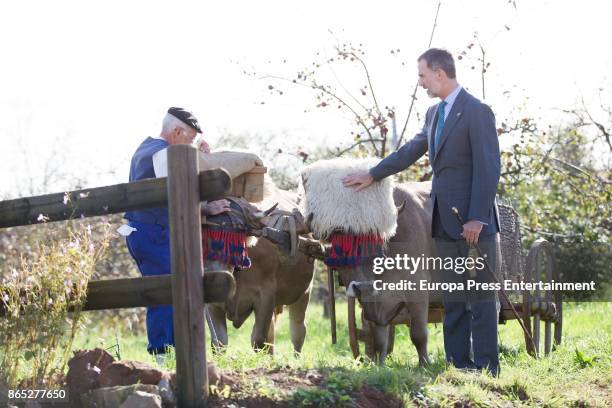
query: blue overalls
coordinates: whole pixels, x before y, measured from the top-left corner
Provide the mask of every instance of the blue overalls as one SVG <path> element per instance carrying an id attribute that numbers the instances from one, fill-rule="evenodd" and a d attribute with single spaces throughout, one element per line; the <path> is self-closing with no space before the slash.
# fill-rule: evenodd
<path id="1" fill-rule="evenodd" d="M 127 212 L 124 217 L 129 220 L 129 225 L 136 229 L 126 239 L 129 251 L 143 276 L 171 274 L 168 211 L 167 207 L 157 208 Z M 174 346 L 173 313 L 171 306 L 157 306 L 147 308 L 146 324 L 148 339 L 148 352 L 152 354 L 164 354 L 167 346 Z M 129 182 L 149 178 L 155 178 L 152 157 L 155 153 L 170 146 L 165 140 L 148 137 L 138 148 L 132 157 L 130 171 Z"/>

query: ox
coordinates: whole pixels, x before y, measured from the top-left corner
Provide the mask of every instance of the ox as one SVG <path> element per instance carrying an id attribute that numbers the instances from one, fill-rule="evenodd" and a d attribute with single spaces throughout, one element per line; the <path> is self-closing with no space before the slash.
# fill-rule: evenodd
<path id="1" fill-rule="evenodd" d="M 359 236 L 374 234 L 387 242 L 385 255 L 394 258 L 398 255 L 412 257 L 429 257 L 435 255 L 431 231 L 432 204 L 429 195 L 430 183 L 401 184 L 393 187 L 391 180 L 385 179 L 360 192 L 343 187 L 341 179 L 348 174 L 369 168 L 373 164 L 368 160 L 335 159 L 313 163 L 301 172 L 305 195 L 305 213 L 307 224 L 316 238 L 328 239 L 335 233 Z M 357 296 L 362 308 L 362 320 L 364 331 L 370 335 L 370 343 L 366 350 L 368 357 L 380 363 L 384 362 L 390 348 L 391 324 L 409 323 L 411 339 L 416 348 L 420 365 L 427 363 L 427 329 L 429 298 L 428 292 L 374 290 L 374 282 L 378 280 L 386 283 L 430 279 L 430 272 L 422 267 L 414 272 L 403 269 L 391 269 L 376 275 L 373 270 L 373 257 L 369 256 L 346 266 L 336 265 L 341 282 L 347 287 L 347 295 Z M 397 206 L 403 207 L 398 213 Z"/>
<path id="2" fill-rule="evenodd" d="M 241 327 L 253 311 L 256 319 L 251 334 L 251 342 L 254 349 L 259 350 L 264 349 L 273 353 L 275 323 L 276 317 L 284 305 L 288 305 L 289 312 L 291 340 L 295 351 L 300 353 L 306 336 L 305 313 L 309 301 L 314 272 L 314 264 L 307 256 L 298 251 L 291 256 L 284 255 L 277 245 L 264 238 L 260 238 L 248 250 L 252 265 L 247 269 L 237 268 L 234 272 L 236 283 L 235 293 L 223 304 L 208 304 L 216 340 L 213 336 L 213 346 L 218 349 L 228 344 L 226 316 L 236 328 Z M 278 214 L 287 214 L 296 221 L 296 233 L 304 232 L 305 228 L 301 215 L 295 210 L 297 206 L 297 195 L 277 188 L 271 181 L 267 180 L 264 186 L 264 201 L 260 204 L 264 207 L 278 203 L 277 209 L 261 221 L 262 225 L 272 224 Z M 205 261 L 207 270 L 227 269 L 222 263 Z"/>

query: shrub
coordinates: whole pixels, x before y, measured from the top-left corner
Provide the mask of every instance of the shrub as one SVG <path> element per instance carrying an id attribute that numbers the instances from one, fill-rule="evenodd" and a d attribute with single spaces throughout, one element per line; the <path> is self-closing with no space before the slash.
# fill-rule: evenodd
<path id="1" fill-rule="evenodd" d="M 86 288 L 98 262 L 104 257 L 110 238 L 110 224 L 101 223 L 94 227 L 94 234 L 91 226 L 71 222 L 62 235 L 56 232 L 54 240 L 43 240 L 34 246 L 35 250 L 20 258 L 2 279 L 0 285 L 0 310 L 4 310 L 4 317 L 0 317 L 0 382 L 12 388 L 42 386 L 46 388 L 60 381 L 75 337 L 80 326 L 81 310 L 86 298 Z"/>

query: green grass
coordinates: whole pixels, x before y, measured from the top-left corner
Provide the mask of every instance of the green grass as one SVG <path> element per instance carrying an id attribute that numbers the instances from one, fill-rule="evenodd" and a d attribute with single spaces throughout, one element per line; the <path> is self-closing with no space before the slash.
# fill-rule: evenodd
<path id="1" fill-rule="evenodd" d="M 302 355 L 295 357 L 288 334 L 288 313 L 283 313 L 278 320 L 275 354 L 255 353 L 250 349 L 250 331 L 253 323 L 252 316 L 239 331 L 230 327 L 230 343 L 226 354 L 213 355 L 208 345 L 207 356 L 223 370 L 229 370 L 235 373 L 245 373 L 257 368 L 267 370 L 282 368 L 292 370 L 299 376 L 309 369 L 325 373 L 325 379 L 319 387 L 293 390 L 289 393 L 281 393 L 263 378 L 252 386 L 252 392 L 279 399 L 289 399 L 296 404 L 324 405 L 345 403 L 350 405 L 352 392 L 366 385 L 381 390 L 402 400 L 406 406 L 420 405 L 433 406 L 530 406 L 564 407 L 611 406 L 610 388 L 612 381 L 612 303 L 585 303 L 564 305 L 563 344 L 550 356 L 535 360 L 526 354 L 522 332 L 515 320 L 499 326 L 501 350 L 501 377 L 495 378 L 485 375 L 462 372 L 445 366 L 441 324 L 429 325 L 429 348 L 432 364 L 425 368 L 418 368 L 416 351 L 410 341 L 407 326 L 401 326 L 396 329 L 395 350 L 383 367 L 353 359 L 348 344 L 345 303 L 338 303 L 338 341 L 336 345 L 331 344 L 329 320 L 322 318 L 322 306 L 315 304 L 310 306 L 307 315 L 308 332 Z M 146 335 L 124 334 L 120 327 L 97 327 L 80 336 L 75 343 L 75 348 L 108 347 L 119 344 L 121 358 L 155 362 L 146 352 Z M 174 361 L 170 359 L 167 368 L 173 369 Z"/>

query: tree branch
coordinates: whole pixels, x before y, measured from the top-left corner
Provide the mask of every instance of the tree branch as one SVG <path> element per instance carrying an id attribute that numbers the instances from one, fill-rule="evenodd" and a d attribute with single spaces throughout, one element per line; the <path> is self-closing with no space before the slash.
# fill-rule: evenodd
<path id="1" fill-rule="evenodd" d="M 345 59 L 351 56 L 351 60 L 355 59 L 360 63 L 364 71 L 366 78 L 372 97 L 377 116 L 373 115 L 371 109 L 367 109 L 359 102 L 356 99 L 352 94 L 345 89 L 348 95 L 352 97 L 358 104 L 364 108 L 368 116 L 374 124 L 374 127 L 379 129 L 381 136 L 381 146 L 380 150 L 372 143 L 376 152 L 376 155 L 383 158 L 386 150 L 387 135 L 384 131 L 386 120 L 383 115 L 377 100 L 369 71 L 363 59 L 355 53 L 354 49 L 351 44 L 351 51 L 345 51 L 336 46 L 336 52 Z"/>
<path id="2" fill-rule="evenodd" d="M 353 113 L 358 124 L 361 125 L 369 137 L 369 140 L 373 140 L 373 137 L 367 125 L 363 121 L 360 115 L 356 112 L 354 108 L 338 96 L 313 80 L 312 84 L 307 84 L 283 77 L 268 74 L 261 77 L 258 79 L 274 79 L 283 81 L 288 82 L 292 84 L 312 89 L 317 89 L 325 93 L 331 97 L 335 99 L 342 105 Z M 372 145 L 377 155 L 378 155 L 378 149 L 374 142 L 372 142 Z"/>
<path id="3" fill-rule="evenodd" d="M 612 184 L 612 181 L 610 180 L 605 179 L 597 175 L 592 174 L 585 170 L 581 168 L 563 160 L 554 157 L 550 157 L 550 160 L 554 161 L 572 169 L 584 175 L 590 179 L 593 179 L 598 181 L 603 184 L 607 185 Z"/>
<path id="4" fill-rule="evenodd" d="M 347 104 L 344 100 L 335 94 L 329 91 L 323 86 L 320 86 L 317 88 L 326 93 L 330 96 L 335 99 L 350 110 L 355 116 L 358 122 L 364 129 L 368 135 L 377 156 L 379 155 L 379 151 L 374 141 L 375 140 L 372 135 L 369 129 L 362 119 L 352 107 Z"/>
<path id="5" fill-rule="evenodd" d="M 341 151 L 336 154 L 336 157 L 340 157 L 341 156 L 345 153 L 360 145 L 364 143 L 371 142 L 382 141 L 382 139 L 363 139 L 365 140 L 360 140 L 349 147 Z"/>
<path id="6" fill-rule="evenodd" d="M 335 78 L 338 83 L 347 94 L 348 95 L 365 111 L 367 112 L 367 108 L 345 87 L 338 77 L 336 73 L 331 64 L 329 64 L 330 69 Z M 338 47 L 336 47 L 336 51 L 340 52 Z"/>
<path id="7" fill-rule="evenodd" d="M 401 146 L 406 129 L 410 119 L 413 108 L 414 102 L 416 98 L 416 93 L 418 89 L 418 80 L 415 85 L 411 96 L 411 100 L 409 110 L 401 133 L 397 143 L 394 150 L 397 150 Z M 433 24 L 428 46 L 427 48 L 430 48 L 432 43 L 435 30 L 437 26 L 437 20 L 439 15 L 439 11 L 441 6 L 442 1 L 439 1 L 437 7 Z"/>
<path id="8" fill-rule="evenodd" d="M 372 94 L 372 96 L 377 112 L 379 116 L 383 116 L 382 115 L 379 105 L 377 101 L 369 72 L 365 63 L 360 57 L 353 52 L 347 53 L 352 56 L 359 61 L 363 68 L 367 79 L 368 85 Z"/>
<path id="9" fill-rule="evenodd" d="M 555 233 L 547 231 L 538 230 L 525 226 L 521 224 L 519 228 L 524 229 L 532 233 L 548 236 L 562 238 L 570 238 L 583 236 L 584 235 L 580 233 L 578 234 L 563 234 Z"/>
<path id="10" fill-rule="evenodd" d="M 482 61 L 481 75 L 482 91 L 482 96 L 483 100 L 486 100 L 485 91 L 485 72 L 486 74 L 485 50 L 482 45 L 483 44 L 479 43 L 480 51 L 481 49 Z"/>
<path id="11" fill-rule="evenodd" d="M 582 98 L 582 103 L 584 111 L 587 115 L 592 123 L 594 125 L 598 128 L 604 137 L 608 145 L 610 151 L 612 151 L 612 144 L 610 134 L 606 129 L 603 124 L 600 123 L 594 120 L 594 119 L 587 108 L 583 97 Z"/>
<path id="12" fill-rule="evenodd" d="M 347 94 L 365 111 L 367 111 L 367 108 L 350 92 L 348 90 L 343 84 L 340 80 L 333 67 L 331 63 L 326 64 L 328 65 L 334 77 L 338 83 Z M 341 54 L 340 47 L 340 43 L 337 38 L 333 32 L 333 31 L 328 29 L 328 31 L 333 37 L 336 41 L 336 45 L 334 46 L 334 50 L 335 48 L 337 54 Z"/>

